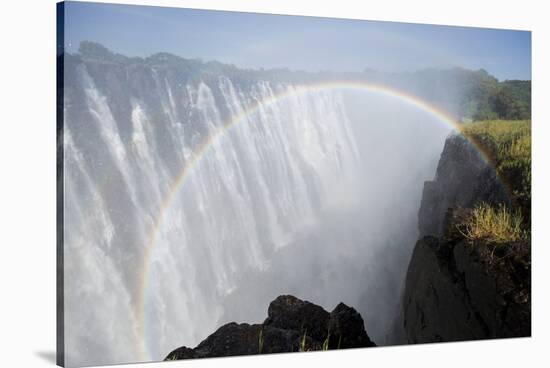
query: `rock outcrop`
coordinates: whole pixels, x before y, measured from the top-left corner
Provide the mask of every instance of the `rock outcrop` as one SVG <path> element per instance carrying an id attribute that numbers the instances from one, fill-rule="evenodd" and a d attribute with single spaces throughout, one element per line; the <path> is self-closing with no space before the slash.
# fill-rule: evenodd
<path id="1" fill-rule="evenodd" d="M 419 229 L 421 236 L 416 245 L 408 268 L 403 303 L 403 323 L 408 343 L 415 343 L 529 336 L 531 332 L 530 269 L 530 246 L 527 240 L 498 245 L 479 240 L 475 241 L 466 238 L 460 227 L 469 215 L 472 207 L 481 202 L 509 206 L 511 202 L 504 186 L 498 179 L 494 171 L 473 146 L 461 136 L 451 136 L 447 141 L 439 163 L 435 181 L 426 182 L 419 217 Z"/>
<path id="2" fill-rule="evenodd" d="M 512 244 L 489 245 L 482 242 L 471 243 L 460 236 L 451 237 L 452 229 L 456 229 L 456 222 L 448 221 L 446 226 L 450 231 L 440 238 L 429 236 L 423 237 L 417 242 L 407 274 L 404 302 L 404 325 L 409 343 L 426 343 L 430 342 L 530 336 L 531 332 L 530 304 L 530 262 L 526 262 L 525 252 L 530 252 L 527 242 L 519 242 Z"/>
<path id="3" fill-rule="evenodd" d="M 362 317 L 356 310 L 341 303 L 330 313 L 319 306 L 289 295 L 280 296 L 270 303 L 268 310 L 268 317 L 262 324 L 230 323 L 224 325 L 194 348 L 181 347 L 169 353 L 165 360 L 177 360 L 182 359 L 275 353 L 368 347 L 376 346 L 370 339 L 365 330 Z"/>
<path id="4" fill-rule="evenodd" d="M 493 154 L 491 148 L 484 148 L 483 154 L 470 142 L 460 135 L 453 135 L 447 139 L 438 165 L 435 180 L 425 182 L 421 204 L 418 217 L 420 238 L 427 235 L 441 236 L 444 230 L 443 226 L 445 215 L 448 209 L 452 207 L 470 208 L 479 202 L 484 201 L 490 204 L 502 204 L 510 205 L 510 200 L 506 188 L 497 176 L 494 169 L 487 161 Z"/>

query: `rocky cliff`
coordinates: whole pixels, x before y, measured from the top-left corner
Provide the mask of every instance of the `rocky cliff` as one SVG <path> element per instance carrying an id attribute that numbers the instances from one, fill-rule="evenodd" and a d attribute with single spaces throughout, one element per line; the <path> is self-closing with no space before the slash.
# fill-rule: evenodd
<path id="1" fill-rule="evenodd" d="M 425 181 L 421 205 L 418 217 L 420 238 L 426 235 L 441 236 L 444 231 L 444 218 L 448 209 L 454 207 L 470 208 L 482 201 L 492 204 L 502 204 L 511 205 L 507 189 L 502 183 L 487 158 L 471 143 L 461 135 L 453 135 L 447 139 L 440 159 L 434 181 Z M 485 156 L 490 156 L 489 149 L 485 149 Z"/>
<path id="2" fill-rule="evenodd" d="M 261 324 L 229 323 L 221 327 L 203 341 L 195 348 L 181 347 L 169 353 L 165 360 L 176 360 L 183 359 L 273 353 L 340 349 L 376 346 L 370 339 L 365 330 L 362 316 L 353 308 L 349 307 L 342 303 L 338 304 L 333 311 L 329 313 L 319 306 L 289 295 L 278 297 L 270 303 L 268 310 L 268 318 Z"/>
<path id="3" fill-rule="evenodd" d="M 498 244 L 484 239 L 472 240 L 465 235 L 464 224 L 477 204 L 484 202 L 494 206 L 510 207 L 515 201 L 498 176 L 491 159 L 483 159 L 478 150 L 460 134 L 448 138 L 439 163 L 435 180 L 425 183 L 423 197 L 419 214 L 419 226 L 420 238 L 416 244 L 407 273 L 403 304 L 403 324 L 408 343 L 424 343 L 444 341 L 530 336 L 531 332 L 530 271 L 530 241 L 523 239 Z"/>

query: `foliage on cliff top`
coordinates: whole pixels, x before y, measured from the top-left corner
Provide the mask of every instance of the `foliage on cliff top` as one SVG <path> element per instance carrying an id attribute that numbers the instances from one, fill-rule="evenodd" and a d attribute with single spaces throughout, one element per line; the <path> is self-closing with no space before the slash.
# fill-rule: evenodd
<path id="1" fill-rule="evenodd" d="M 469 240 L 485 240 L 494 243 L 505 243 L 514 242 L 525 238 L 525 233 L 521 228 L 523 220 L 519 211 L 512 211 L 504 206 L 496 208 L 492 207 L 486 203 L 481 203 L 473 209 L 464 226 L 465 227 L 464 234 Z"/>
<path id="2" fill-rule="evenodd" d="M 466 111 L 466 116 L 475 120 L 498 119 L 507 119 L 514 120 L 531 118 L 531 81 L 509 80 L 500 83 L 493 77 L 489 75 L 484 78 L 479 78 L 478 83 L 473 86 L 465 97 Z"/>
<path id="3" fill-rule="evenodd" d="M 476 143 L 489 157 L 497 173 L 509 190 L 514 206 L 518 208 L 524 220 L 523 226 L 526 230 L 530 228 L 531 194 L 531 120 L 514 121 L 493 120 L 470 123 L 463 125 L 461 133 Z"/>
<path id="4" fill-rule="evenodd" d="M 486 120 L 484 121 L 478 121 L 462 125 L 462 134 L 469 137 L 486 137 L 492 140 L 498 149 L 497 153 L 500 159 L 506 159 L 516 157 L 530 157 L 531 120 Z M 489 150 L 493 147 L 487 147 Z"/>

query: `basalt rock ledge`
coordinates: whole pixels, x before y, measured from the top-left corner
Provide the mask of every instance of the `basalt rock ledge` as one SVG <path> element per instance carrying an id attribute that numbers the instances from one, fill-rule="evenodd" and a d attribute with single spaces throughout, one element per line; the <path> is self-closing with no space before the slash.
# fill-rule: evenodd
<path id="1" fill-rule="evenodd" d="M 331 313 L 319 306 L 290 295 L 284 295 L 278 297 L 270 303 L 268 310 L 268 317 L 262 324 L 232 323 L 225 324 L 194 348 L 182 347 L 176 349 L 169 353 L 164 360 L 172 360 L 257 354 L 323 350 L 368 347 L 377 346 L 370 339 L 365 329 L 362 317 L 355 309 L 342 303 L 338 304 Z"/>

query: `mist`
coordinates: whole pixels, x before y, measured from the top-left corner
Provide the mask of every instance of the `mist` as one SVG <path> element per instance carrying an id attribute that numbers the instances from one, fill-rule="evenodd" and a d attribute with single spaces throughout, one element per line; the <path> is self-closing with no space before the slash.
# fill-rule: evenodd
<path id="1" fill-rule="evenodd" d="M 250 269 L 241 277 L 238 288 L 226 297 L 222 321 L 261 322 L 266 318 L 267 305 L 278 295 L 289 294 L 311 301 L 331 310 L 340 302 L 353 306 L 363 315 L 368 333 L 378 345 L 393 344 L 397 338 L 394 324 L 399 314 L 399 306 L 404 279 L 411 253 L 418 235 L 417 218 L 424 182 L 433 178 L 445 138 L 452 132 L 451 128 L 424 111 L 419 111 L 394 98 L 384 97 L 368 92 L 340 91 L 343 97 L 359 156 L 353 180 L 348 182 L 343 178 L 329 178 L 324 207 L 313 225 L 299 232 L 288 245 L 273 254 L 266 269 L 259 272 Z"/>
<path id="2" fill-rule="evenodd" d="M 65 337 L 68 366 L 162 360 L 173 348 L 196 345 L 224 323 L 231 321 L 252 323 L 264 320 L 269 302 L 281 294 L 291 294 L 331 309 L 340 301 L 356 308 L 363 316 L 368 333 L 378 345 L 391 343 L 406 267 L 417 236 L 417 217 L 424 180 L 432 179 L 449 127 L 428 112 L 405 104 L 401 98 L 338 88 L 324 88 L 301 91 L 296 82 L 266 78 L 249 79 L 215 70 L 190 78 L 181 68 L 150 64 L 115 64 L 69 57 L 65 65 L 64 138 Z"/>

